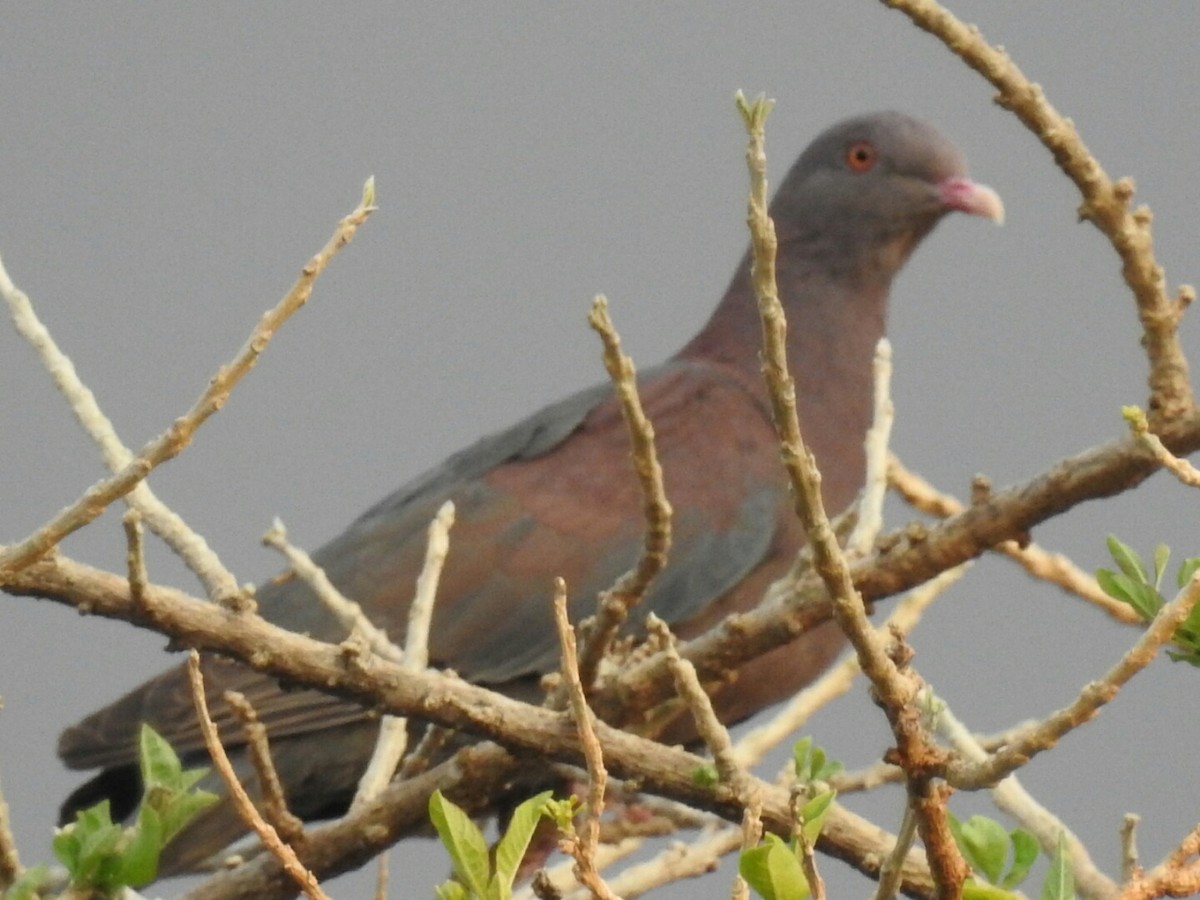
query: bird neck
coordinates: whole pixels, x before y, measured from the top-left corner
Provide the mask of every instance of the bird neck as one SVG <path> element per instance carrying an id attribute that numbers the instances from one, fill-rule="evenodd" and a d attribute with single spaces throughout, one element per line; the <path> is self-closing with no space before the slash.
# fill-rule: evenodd
<path id="1" fill-rule="evenodd" d="M 835 470 L 846 477 L 846 485 L 826 484 L 827 500 L 840 507 L 851 500 L 861 483 L 862 443 L 873 414 L 873 384 L 872 363 L 876 346 L 885 331 L 887 298 L 894 269 L 887 267 L 863 267 L 855 277 L 829 277 L 828 266 L 814 265 L 810 260 L 781 253 L 777 265 L 777 284 L 787 320 L 787 348 L 789 368 L 796 383 L 797 408 L 806 440 L 822 468 L 833 471 L 832 460 L 839 460 Z M 768 398 L 760 370 L 761 325 L 747 260 L 743 259 L 725 295 L 704 328 L 675 356 L 679 359 L 719 366 L 737 376 L 770 416 Z"/>

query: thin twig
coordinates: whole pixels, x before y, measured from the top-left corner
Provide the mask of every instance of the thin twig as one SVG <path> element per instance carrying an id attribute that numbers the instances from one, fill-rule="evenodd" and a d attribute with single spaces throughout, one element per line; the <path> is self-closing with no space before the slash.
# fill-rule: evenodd
<path id="1" fill-rule="evenodd" d="M 714 870 L 722 856 L 738 848 L 742 840 L 742 831 L 738 827 L 715 831 L 709 830 L 701 835 L 700 839 L 690 844 L 676 843 L 645 862 L 630 866 L 610 879 L 610 887 L 627 900 L 632 900 L 668 883 L 705 874 Z"/>
<path id="2" fill-rule="evenodd" d="M 1059 167 L 1073 181 L 1083 198 L 1078 214 L 1091 222 L 1104 234 L 1121 260 L 1123 277 L 1136 299 L 1149 364 L 1150 408 L 1156 422 L 1190 414 L 1194 409 L 1194 398 L 1188 378 L 1188 364 L 1179 341 L 1178 324 L 1194 295 L 1192 288 L 1183 285 L 1174 299 L 1166 295 L 1163 270 L 1154 257 L 1150 210 L 1145 206 L 1129 209 L 1134 187 L 1131 178 L 1112 181 L 1079 136 L 1072 121 L 1059 113 L 1045 97 L 1040 87 L 1029 81 L 1003 49 L 989 45 L 977 27 L 965 24 L 933 0 L 883 0 L 884 4 L 905 13 L 917 26 L 931 33 L 998 90 L 996 102 L 1013 113 L 1050 151 Z"/>
<path id="3" fill-rule="evenodd" d="M 144 555 L 142 516 L 137 510 L 131 508 L 126 511 L 122 518 L 123 527 L 126 536 L 127 552 L 127 574 L 130 586 L 131 598 L 136 605 L 141 606 L 146 587 L 150 583 Z"/>
<path id="4" fill-rule="evenodd" d="M 802 813 L 804 804 L 811 796 L 807 786 L 798 785 L 793 788 L 792 795 L 793 817 L 793 838 L 800 853 L 800 864 L 806 880 L 812 900 L 826 900 L 826 895 L 824 882 L 817 868 L 813 844 L 805 835 L 803 831 L 804 819 Z"/>
<path id="5" fill-rule="evenodd" d="M 1157 435 L 1152 432 L 1144 412 L 1136 406 L 1123 407 L 1123 414 L 1129 425 L 1132 434 L 1137 438 L 1153 453 L 1154 457 L 1182 483 L 1191 487 L 1200 487 L 1200 471 L 1187 460 L 1172 454 Z"/>
<path id="6" fill-rule="evenodd" d="M 1118 900 L 1153 900 L 1159 896 L 1188 897 L 1200 892 L 1200 826 L 1196 826 L 1172 851 L 1162 863 L 1150 871 L 1136 876 L 1122 887 Z"/>
<path id="7" fill-rule="evenodd" d="M 666 565 L 671 543 L 672 508 L 665 494 L 662 470 L 657 457 L 653 426 L 645 416 L 637 389 L 636 373 L 632 359 L 621 351 L 620 339 L 608 314 L 607 301 L 603 296 L 596 296 L 588 318 L 589 324 L 601 338 L 604 347 L 603 360 L 615 389 L 630 438 L 633 467 L 642 493 L 645 528 L 642 551 L 634 567 L 619 578 L 615 584 L 601 595 L 597 615 L 584 631 L 585 636 L 580 657 L 580 676 L 588 689 L 594 683 L 602 660 L 632 607 L 640 601 L 653 580 Z"/>
<path id="8" fill-rule="evenodd" d="M 24 868 L 21 864 L 18 851 L 11 827 L 9 808 L 4 798 L 2 791 L 0 791 L 0 895 L 8 888 L 24 873 Z"/>
<path id="9" fill-rule="evenodd" d="M 221 695 L 236 717 L 241 722 L 246 739 L 249 757 L 257 775 L 262 796 L 262 814 L 285 842 L 294 847 L 300 845 L 304 839 L 304 826 L 302 821 L 289 810 L 285 793 L 272 758 L 266 729 L 259 720 L 256 711 L 244 695 L 236 691 L 226 691 Z"/>
<path id="10" fill-rule="evenodd" d="M 951 784 L 964 789 L 975 789 L 992 785 L 1027 762 L 1036 754 L 1056 745 L 1065 734 L 1091 720 L 1133 676 L 1149 665 L 1163 645 L 1167 644 L 1200 600 L 1200 573 L 1197 573 L 1174 598 L 1163 606 L 1139 639 L 1101 679 L 1087 684 L 1071 704 L 1014 735 L 1010 742 L 978 764 L 964 759 L 948 760 L 943 774 Z"/>
<path id="11" fill-rule="evenodd" d="M 763 830 L 761 818 L 761 795 L 755 793 L 751 799 L 751 803 L 747 804 L 742 819 L 740 831 L 731 833 L 739 835 L 740 841 L 730 849 L 738 849 L 744 853 L 756 847 L 763 837 Z M 749 897 L 749 885 L 739 873 L 735 878 L 731 896 L 735 900 Z M 709 844 L 709 852 L 714 852 L 719 846 L 724 846 L 726 842 L 718 834 Z M 706 848 L 702 843 L 695 851 L 698 857 L 703 860 Z"/>
<path id="12" fill-rule="evenodd" d="M 601 817 L 605 807 L 605 793 L 608 777 L 600 744 L 596 734 L 594 714 L 588 706 L 579 669 L 575 635 L 568 618 L 566 584 L 562 578 L 556 578 L 554 585 L 553 612 L 561 650 L 561 670 L 568 694 L 570 711 L 578 733 L 588 773 L 588 793 L 582 835 L 574 834 L 560 842 L 561 848 L 575 859 L 575 877 L 599 900 L 619 900 L 600 875 L 596 859 Z"/>
<path id="13" fill-rule="evenodd" d="M 389 856 L 386 852 L 379 855 L 374 900 L 387 900 L 388 893 L 389 873 Z"/>
<path id="14" fill-rule="evenodd" d="M 261 537 L 261 543 L 278 551 L 287 561 L 294 575 L 310 588 L 320 603 L 335 616 L 348 633 L 354 633 L 364 641 L 373 653 L 398 663 L 403 659 L 403 654 L 385 631 L 374 624 L 357 602 L 345 597 L 329 579 L 324 570 L 313 561 L 307 552 L 288 541 L 286 525 L 276 516 L 271 526 Z"/>
<path id="15" fill-rule="evenodd" d="M 449 530 L 454 523 L 455 509 L 453 501 L 445 501 L 428 526 L 425 558 L 416 582 L 414 598 L 409 610 L 404 649 L 400 665 L 405 672 L 418 672 L 428 667 L 428 643 L 434 603 L 441 574 L 449 548 Z M 361 805 L 378 794 L 394 775 L 407 747 L 408 719 L 385 714 L 381 721 L 380 732 L 370 762 L 360 780 L 351 808 Z"/>
<path id="16" fill-rule="evenodd" d="M 426 728 L 413 751 L 404 758 L 399 771 L 400 779 L 409 778 L 427 770 L 453 735 L 454 731 L 439 725 L 431 723 Z"/>
<path id="17" fill-rule="evenodd" d="M 861 671 L 857 657 L 849 654 L 828 670 L 815 682 L 799 692 L 773 715 L 768 722 L 743 734 L 735 748 L 739 760 L 747 767 L 756 765 L 769 751 L 797 732 L 813 714 L 850 689 L 854 679 Z M 884 629 L 894 629 L 903 634 L 910 633 L 928 606 L 966 572 L 966 566 L 959 566 L 945 572 L 912 591 L 897 604 L 883 625 Z"/>
<path id="18" fill-rule="evenodd" d="M 310 297 L 314 282 L 337 252 L 352 239 L 356 231 L 374 209 L 374 180 L 367 180 L 359 206 L 339 223 L 328 243 L 308 263 L 287 295 L 263 316 L 244 345 L 231 362 L 219 368 L 193 406 L 162 434 L 117 466 L 114 475 L 88 488 L 82 496 L 21 542 L 0 550 L 0 574 L 15 572 L 32 563 L 68 535 L 97 518 L 114 501 L 135 491 L 155 467 L 179 454 L 189 444 L 197 428 L 220 409 L 237 383 L 252 369 L 274 333 Z M 203 571 L 206 584 L 217 588 L 217 599 L 228 600 L 242 595 L 235 581 L 208 567 L 215 557 L 208 558 L 199 550 L 203 539 L 191 532 L 177 532 L 172 524 L 153 512 L 146 520 L 151 529 L 164 528 L 163 536 L 199 575 Z M 27 296 L 16 288 L 0 261 L 0 292 L 15 315 L 33 327 L 32 309 Z M 31 340 L 38 346 L 52 347 L 52 340 L 43 327 L 33 329 Z M 55 368 L 56 380 L 74 372 L 64 356 L 65 364 Z M 80 382 L 79 390 L 88 391 Z"/>
<path id="19" fill-rule="evenodd" d="M 866 458 L 866 480 L 859 508 L 858 520 L 846 544 L 848 552 L 861 556 L 868 556 L 883 524 L 883 508 L 888 485 L 889 440 L 895 416 L 894 406 L 890 393 L 892 369 L 892 347 L 887 338 L 881 338 L 877 345 L 873 363 L 874 379 L 874 407 L 873 422 L 865 438 Z"/>
<path id="20" fill-rule="evenodd" d="M 915 839 L 917 822 L 911 805 L 906 803 L 900 827 L 897 832 L 895 845 L 881 868 L 879 880 L 872 900 L 892 900 L 900 887 L 903 863 Z"/>
<path id="21" fill-rule="evenodd" d="M 711 701 L 700 682 L 694 667 L 679 655 L 675 638 L 665 622 L 652 613 L 647 617 L 646 626 L 648 633 L 659 642 L 674 676 L 676 692 L 690 712 L 698 734 L 712 755 L 718 776 L 744 805 L 749 806 L 752 800 L 749 790 L 750 779 L 748 773 L 737 757 L 728 731 L 718 718 Z"/>
<path id="22" fill-rule="evenodd" d="M 1137 845 L 1137 827 L 1140 821 L 1140 816 L 1128 812 L 1123 818 L 1120 834 L 1121 840 L 1121 874 L 1123 882 L 1128 882 L 1138 874 L 1140 869 Z"/>
<path id="23" fill-rule="evenodd" d="M 761 837 L 761 796 L 735 751 L 728 731 L 718 718 L 709 697 L 703 688 L 693 666 L 680 657 L 674 636 L 665 622 L 652 613 L 646 620 L 647 630 L 659 643 L 665 653 L 674 678 L 677 693 L 689 710 L 699 735 L 712 755 L 720 781 L 729 788 L 744 808 L 742 828 L 742 850 L 755 846 Z M 732 898 L 748 897 L 748 886 L 739 873 L 734 879 L 731 891 Z"/>
<path id="24" fill-rule="evenodd" d="M 188 669 L 193 701 L 204 740 L 215 768 L 225 784 L 231 800 L 242 819 L 257 835 L 305 894 L 312 900 L 329 900 L 316 879 L 299 861 L 292 847 L 281 840 L 274 827 L 264 820 L 241 784 L 221 743 L 217 728 L 208 711 L 199 653 L 192 649 L 188 656 Z"/>
<path id="25" fill-rule="evenodd" d="M 885 639 L 871 626 L 863 600 L 852 582 L 850 569 L 824 510 L 815 458 L 804 444 L 796 406 L 794 383 L 787 369 L 786 327 L 775 279 L 776 234 L 767 210 L 766 159 L 764 148 L 764 123 L 772 104 L 762 98 L 749 105 L 739 92 L 738 104 L 749 138 L 746 154 L 751 183 L 748 218 L 752 250 L 751 280 L 758 301 L 763 333 L 762 371 L 770 397 L 783 463 L 793 490 L 796 513 L 804 527 L 813 551 L 814 565 L 832 599 L 834 617 L 855 650 L 863 670 L 874 687 L 877 700 L 884 709 L 897 741 L 897 762 L 906 770 L 909 799 L 918 817 L 919 829 L 938 891 L 949 897 L 957 896 L 969 871 L 951 836 L 946 817 L 944 785 L 934 784 L 929 765 L 942 755 L 927 734 L 913 703 L 921 681 L 911 669 L 899 667 L 892 659 Z"/>

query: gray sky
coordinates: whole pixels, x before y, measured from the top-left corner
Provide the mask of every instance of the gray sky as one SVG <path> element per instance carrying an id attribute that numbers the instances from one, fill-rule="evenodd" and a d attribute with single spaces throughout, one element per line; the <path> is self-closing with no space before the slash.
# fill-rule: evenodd
<path id="1" fill-rule="evenodd" d="M 962 497 L 975 471 L 1002 485 L 1033 476 L 1056 459 L 1121 433 L 1120 404 L 1146 400 L 1135 313 L 1113 255 L 1094 228 L 1074 223 L 1078 197 L 1031 135 L 990 101 L 991 88 L 925 34 L 871 1 L 572 6 L 255 4 L 19 6 L 6 10 L 0 69 L 0 255 L 131 446 L 140 446 L 184 410 L 357 199 L 365 176 L 377 176 L 380 209 L 192 448 L 153 477 L 154 489 L 202 532 L 242 580 L 262 580 L 279 567 L 257 538 L 278 513 L 297 541 L 314 548 L 386 492 L 470 441 L 604 375 L 585 315 L 594 292 L 605 292 L 628 349 L 643 367 L 672 353 L 705 320 L 745 246 L 743 140 L 731 98 L 737 88 L 778 98 L 767 132 L 775 181 L 814 133 L 847 114 L 892 107 L 935 121 L 965 150 L 974 174 L 1006 199 L 1007 227 L 953 217 L 924 245 L 892 291 L 897 450 L 911 466 Z M 1172 285 L 1195 277 L 1200 7 L 1187 3 L 976 3 L 953 4 L 1007 50 L 1076 124 L 1111 175 L 1132 174 L 1155 214 L 1156 248 Z M 918 668 L 973 726 L 988 731 L 1055 710 L 1112 663 L 1134 635 L 996 560 L 984 560 L 915 636 Z M 59 799 L 79 780 L 53 758 L 58 730 L 169 664 L 161 638 L 44 603 L 0 600 L 0 777 L 26 863 L 49 859 L 50 828 Z M 1159 661 L 1096 721 L 1023 771 L 1024 782 L 1075 828 L 1107 871 L 1115 872 L 1121 814 L 1142 813 L 1141 850 L 1152 863 L 1199 819 L 1195 671 Z M 0 328 L 1 542 L 20 538 L 102 474 L 101 464 L 26 347 Z M 1092 568 L 1105 562 L 1104 536 L 1112 530 L 1145 551 L 1161 540 L 1195 555 L 1196 500 L 1161 475 L 1134 495 L 1087 506 L 1036 530 L 1035 538 Z M 852 766 L 878 759 L 889 735 L 861 691 L 812 725 L 819 742 Z M 392 896 L 422 896 L 446 872 L 439 853 L 419 842 L 397 853 Z M 65 544 L 67 552 L 100 566 L 122 567 L 120 520 L 111 514 Z M 823 866 L 834 895 L 861 895 L 865 886 L 833 860 Z M 857 807 L 894 829 L 901 813 L 896 793 Z M 191 589 L 194 583 L 163 553 L 152 555 L 152 577 Z M 1200 350 L 1195 322 L 1186 323 L 1184 346 Z M 334 893 L 357 896 L 362 882 L 341 881 Z M 726 891 L 729 866 L 703 893 Z M 956 799 L 962 814 L 981 807 L 973 798 Z"/>

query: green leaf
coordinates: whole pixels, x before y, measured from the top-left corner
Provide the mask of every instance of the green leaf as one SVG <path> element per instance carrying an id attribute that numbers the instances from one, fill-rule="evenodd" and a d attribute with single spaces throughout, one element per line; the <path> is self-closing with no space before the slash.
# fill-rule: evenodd
<path id="1" fill-rule="evenodd" d="M 577 796 L 573 795 L 568 798 L 562 799 L 555 799 L 551 798 L 545 801 L 542 813 L 552 819 L 560 832 L 569 833 L 573 831 L 573 820 L 583 807 L 582 802 Z"/>
<path id="2" fill-rule="evenodd" d="M 749 885 L 765 900 L 803 900 L 809 896 L 809 888 L 800 864 L 791 848 L 776 835 L 768 833 L 765 837 L 764 843 L 743 852 L 739 859 L 739 872 Z"/>
<path id="3" fill-rule="evenodd" d="M 518 868 L 523 859 L 529 844 L 542 817 L 547 801 L 553 796 L 553 791 L 545 791 L 523 801 L 513 812 L 508 827 L 496 846 L 495 857 L 496 878 L 503 884 L 511 888 Z"/>
<path id="4" fill-rule="evenodd" d="M 149 804 L 143 804 L 139 811 L 137 827 L 126 831 L 129 840 L 121 850 L 119 870 L 116 874 L 121 884 L 137 887 L 150 883 L 156 878 L 159 858 L 166 842 L 161 815 Z"/>
<path id="5" fill-rule="evenodd" d="M 435 887 L 435 897 L 439 900 L 468 900 L 469 896 L 467 889 L 460 882 L 449 880 Z"/>
<path id="6" fill-rule="evenodd" d="M 152 787 L 161 786 L 176 790 L 180 789 L 182 766 L 177 755 L 169 743 L 144 723 L 139 731 L 139 760 L 145 792 L 149 792 Z"/>
<path id="7" fill-rule="evenodd" d="M 961 851 L 974 870 L 992 884 L 998 884 L 1003 874 L 1005 862 L 1008 854 L 1009 838 L 1007 831 L 998 822 L 983 816 L 974 816 L 965 822 L 960 823 L 957 832 L 952 830 Z"/>
<path id="8" fill-rule="evenodd" d="M 1181 564 L 1177 576 L 1177 587 L 1181 589 L 1194 577 L 1195 573 L 1200 567 L 1200 557 L 1192 557 L 1184 560 Z"/>
<path id="9" fill-rule="evenodd" d="M 450 854 L 455 874 L 468 890 L 480 898 L 485 897 L 489 878 L 488 848 L 481 832 L 463 810 L 445 798 L 439 790 L 435 790 L 429 801 L 430 818 L 443 844 Z"/>
<path id="10" fill-rule="evenodd" d="M 1156 591 L 1160 591 L 1162 579 L 1170 554 L 1170 548 L 1166 545 L 1161 543 L 1155 547 L 1154 556 L 1154 580 L 1153 585 Z"/>
<path id="11" fill-rule="evenodd" d="M 76 822 L 59 830 L 53 841 L 53 851 L 69 872 L 73 883 L 85 887 L 107 888 L 108 884 L 107 878 L 112 868 L 111 855 L 122 837 L 123 831 L 120 826 L 112 823 L 108 801 L 104 800 L 92 807 L 77 813 Z"/>
<path id="12" fill-rule="evenodd" d="M 172 796 L 169 801 L 157 810 L 161 816 L 162 830 L 162 841 L 164 845 L 170 841 L 203 810 L 217 802 L 219 797 L 211 792 L 198 789 Z"/>
<path id="13" fill-rule="evenodd" d="M 1179 662 L 1186 662 L 1195 667 L 1200 668 L 1200 649 L 1190 650 L 1184 652 L 1172 651 L 1170 650 L 1166 651 L 1168 656 L 1172 661 Z"/>
<path id="14" fill-rule="evenodd" d="M 793 767 L 798 781 L 805 784 L 815 781 L 825 780 L 845 768 L 841 762 L 828 759 L 824 750 L 814 744 L 812 738 L 806 736 L 793 745 Z"/>
<path id="15" fill-rule="evenodd" d="M 1013 861 L 1010 869 L 1001 882 L 1001 887 L 1012 888 L 1023 882 L 1028 874 L 1029 870 L 1038 857 L 1040 851 L 1037 839 L 1029 832 L 1019 827 L 1010 833 L 1013 852 Z"/>
<path id="16" fill-rule="evenodd" d="M 37 900 L 39 893 L 48 883 L 51 873 L 48 866 L 41 864 L 27 869 L 14 881 L 3 895 L 4 900 Z"/>
<path id="17" fill-rule="evenodd" d="M 1162 604 L 1162 599 L 1150 585 L 1132 578 L 1124 573 L 1099 568 L 1096 574 L 1097 580 L 1102 589 L 1113 598 L 1129 604 L 1146 622 L 1154 618 Z"/>
<path id="18" fill-rule="evenodd" d="M 813 741 L 811 737 L 806 736 L 795 743 L 793 747 L 793 759 L 794 771 L 798 780 L 802 783 L 806 783 L 811 780 L 811 767 L 809 763 Z"/>
<path id="19" fill-rule="evenodd" d="M 826 764 L 826 755 L 823 749 L 818 746 L 813 746 L 809 761 L 809 772 L 811 778 L 816 778 L 818 773 L 824 769 Z"/>
<path id="20" fill-rule="evenodd" d="M 969 878 L 964 882 L 962 893 L 963 900 L 1016 900 L 1021 896 L 1013 892 L 974 878 Z"/>
<path id="21" fill-rule="evenodd" d="M 1107 544 L 1110 554 L 1122 572 L 1130 578 L 1143 583 L 1149 583 L 1145 567 L 1139 554 L 1134 550 L 1113 535 L 1108 535 Z"/>
<path id="22" fill-rule="evenodd" d="M 1075 896 L 1073 877 L 1066 851 L 1066 836 L 1060 833 L 1059 840 L 1043 885 L 1040 896 L 1041 900 L 1074 900 Z"/>
<path id="23" fill-rule="evenodd" d="M 831 790 L 820 793 L 808 801 L 800 810 L 802 822 L 801 830 L 805 840 L 811 845 L 815 843 L 822 830 L 837 793 Z"/>

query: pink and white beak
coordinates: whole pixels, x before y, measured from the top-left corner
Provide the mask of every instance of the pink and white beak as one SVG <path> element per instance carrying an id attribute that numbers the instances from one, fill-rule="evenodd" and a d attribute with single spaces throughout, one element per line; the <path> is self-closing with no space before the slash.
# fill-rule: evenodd
<path id="1" fill-rule="evenodd" d="M 949 210 L 955 210 L 988 218 L 1000 225 L 1004 223 L 1004 205 L 998 193 L 991 188 L 974 182 L 967 177 L 951 177 L 940 182 L 938 188 L 944 206 Z"/>

